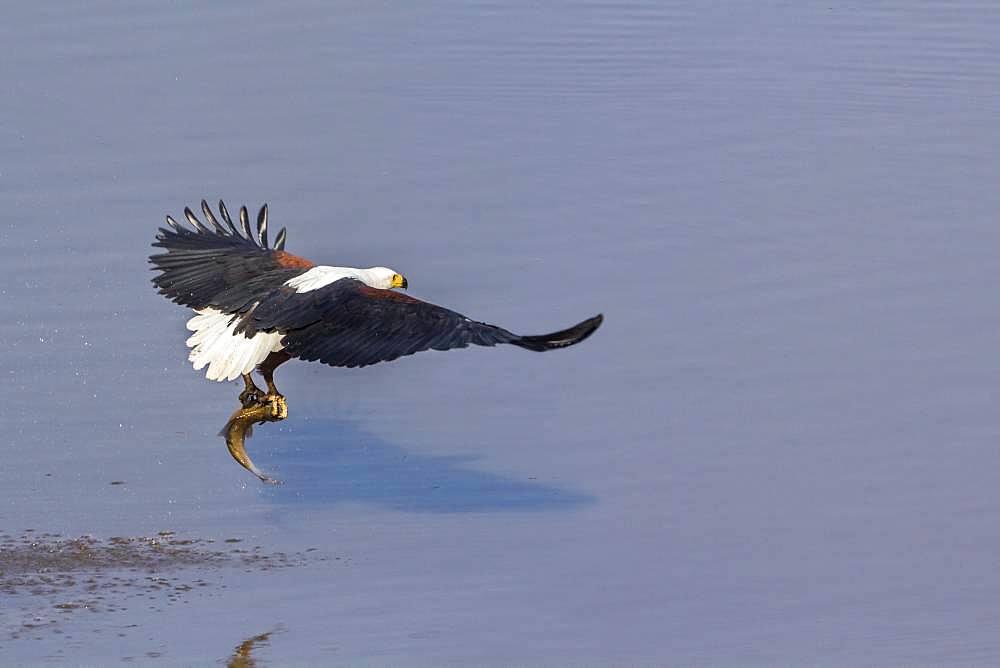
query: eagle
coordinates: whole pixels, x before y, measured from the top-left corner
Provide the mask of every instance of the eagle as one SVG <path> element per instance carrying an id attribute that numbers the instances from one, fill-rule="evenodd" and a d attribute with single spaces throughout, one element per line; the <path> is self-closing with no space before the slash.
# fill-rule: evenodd
<path id="1" fill-rule="evenodd" d="M 602 324 L 603 316 L 599 314 L 564 330 L 542 335 L 519 335 L 396 291 L 409 288 L 407 279 L 395 270 L 381 266 L 362 268 L 320 265 L 285 251 L 286 232 L 283 227 L 268 246 L 268 206 L 261 206 L 253 227 L 246 205 L 240 208 L 238 227 L 221 199 L 218 208 L 221 223 L 205 200 L 200 201 L 205 223 L 188 206 L 183 213 L 190 226 L 184 226 L 168 215 L 152 246 L 165 250 L 148 258 L 157 274 L 152 280 L 161 295 L 195 312 L 187 323 L 189 359 L 196 371 L 207 367 L 206 379 L 217 381 L 243 380 L 240 405 L 221 432 L 234 459 L 264 482 L 278 482 L 257 469 L 245 451 L 244 442 L 253 424 L 286 419 L 287 403 L 274 384 L 274 369 L 289 360 L 318 361 L 336 367 L 363 367 L 423 351 L 506 344 L 538 352 L 568 347 L 586 339 Z M 267 389 L 258 388 L 251 375 L 255 369 L 261 374 Z"/>

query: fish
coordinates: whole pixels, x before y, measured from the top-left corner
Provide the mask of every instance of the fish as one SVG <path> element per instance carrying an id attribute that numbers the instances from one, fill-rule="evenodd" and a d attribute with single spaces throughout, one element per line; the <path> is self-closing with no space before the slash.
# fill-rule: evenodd
<path id="1" fill-rule="evenodd" d="M 243 400 L 241 406 L 232 414 L 220 433 L 225 439 L 228 450 L 234 459 L 263 482 L 271 484 L 281 484 L 281 481 L 268 475 L 257 468 L 245 450 L 245 439 L 252 436 L 252 428 L 254 424 L 261 424 L 265 422 L 276 422 L 286 419 L 288 415 L 287 404 L 282 395 L 267 395 L 258 397 L 252 396 Z"/>

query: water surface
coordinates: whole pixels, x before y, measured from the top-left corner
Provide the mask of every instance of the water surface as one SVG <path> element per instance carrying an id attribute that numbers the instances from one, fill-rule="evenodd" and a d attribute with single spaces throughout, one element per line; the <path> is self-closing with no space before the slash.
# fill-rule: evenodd
<path id="1" fill-rule="evenodd" d="M 266 551 L 317 555 L 290 569 L 212 571 L 213 594 L 119 616 L 75 613 L 64 634 L 0 632 L 0 649 L 7 660 L 103 662 L 131 656 L 174 663 L 232 659 L 247 642 L 258 662 L 563 665 L 643 662 L 677 664 L 991 662 L 1000 652 L 994 612 L 1000 591 L 996 367 L 1000 145 L 1000 17 L 991 3 L 637 3 L 214 4 L 127 8 L 110 2 L 9 7 L 0 28 L 0 196 L 4 213 L 0 228 L 0 367 L 4 375 L 0 526 L 13 536 L 30 529 L 73 537 L 151 536 L 167 530 L 218 542 L 234 536 Z M 408 277 L 412 294 L 524 333 L 552 331 L 602 310 L 605 327 L 579 347 L 542 356 L 511 348 L 430 353 L 358 371 L 290 363 L 277 374 L 292 411 L 287 423 L 263 426 L 248 446 L 257 464 L 287 481 L 280 489 L 262 487 L 231 461 L 216 433 L 234 406 L 238 387 L 207 382 L 185 362 L 185 311 L 153 293 L 145 260 L 157 224 L 204 197 L 271 207 L 272 225 L 289 227 L 288 250 L 328 264 L 393 266 Z M 14 620 L 34 602 L 16 595 L 0 603 Z"/>

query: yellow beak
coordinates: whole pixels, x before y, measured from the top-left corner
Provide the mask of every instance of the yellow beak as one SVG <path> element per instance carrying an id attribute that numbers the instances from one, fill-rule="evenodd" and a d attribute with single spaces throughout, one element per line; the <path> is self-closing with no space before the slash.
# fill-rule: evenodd
<path id="1" fill-rule="evenodd" d="M 392 278 L 391 285 L 392 288 L 401 288 L 405 289 L 409 286 L 406 278 L 399 274 L 394 274 Z"/>

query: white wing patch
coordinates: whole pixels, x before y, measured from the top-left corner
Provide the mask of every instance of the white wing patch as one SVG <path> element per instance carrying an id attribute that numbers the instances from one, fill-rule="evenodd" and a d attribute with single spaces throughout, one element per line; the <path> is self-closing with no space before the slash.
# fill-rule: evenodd
<path id="1" fill-rule="evenodd" d="M 187 321 L 187 328 L 195 333 L 186 340 L 187 346 L 192 348 L 188 358 L 196 371 L 208 366 L 205 378 L 218 381 L 234 380 L 245 373 L 249 373 L 271 353 L 282 349 L 281 339 L 284 335 L 279 332 L 269 333 L 259 332 L 250 339 L 243 334 L 235 334 L 236 321 L 230 324 L 233 316 L 211 308 L 194 311 L 198 314 Z"/>

